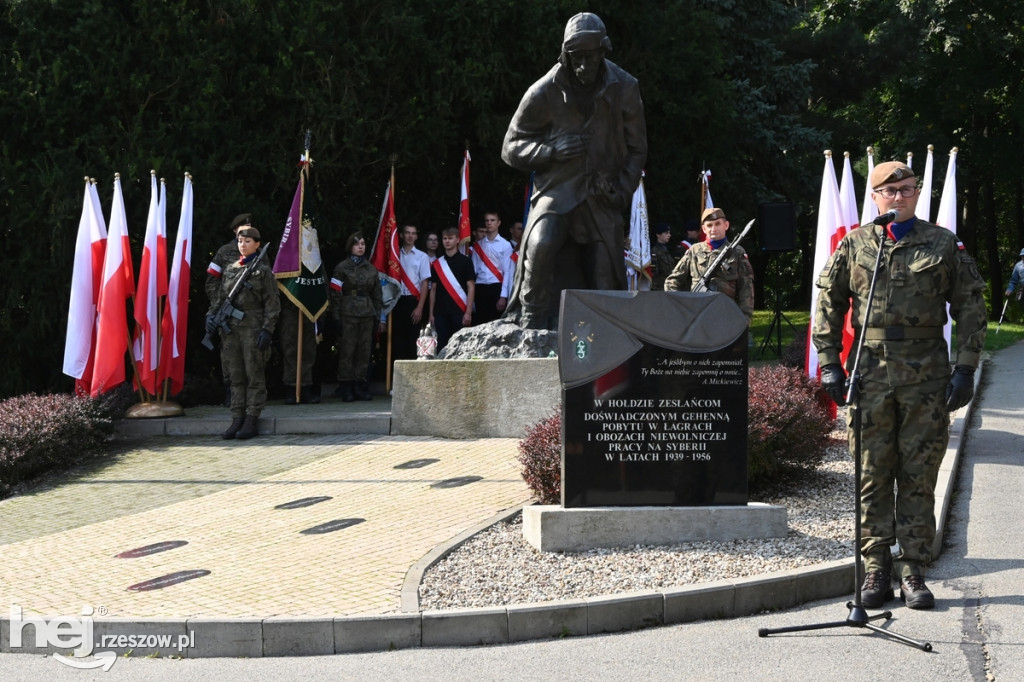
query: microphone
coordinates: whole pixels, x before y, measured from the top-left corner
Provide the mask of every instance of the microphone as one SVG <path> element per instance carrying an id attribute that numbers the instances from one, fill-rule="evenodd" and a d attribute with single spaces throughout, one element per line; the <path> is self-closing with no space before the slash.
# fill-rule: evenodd
<path id="1" fill-rule="evenodd" d="M 896 210 L 892 210 L 875 218 L 872 222 L 873 225 L 885 226 L 896 220 L 898 213 Z"/>

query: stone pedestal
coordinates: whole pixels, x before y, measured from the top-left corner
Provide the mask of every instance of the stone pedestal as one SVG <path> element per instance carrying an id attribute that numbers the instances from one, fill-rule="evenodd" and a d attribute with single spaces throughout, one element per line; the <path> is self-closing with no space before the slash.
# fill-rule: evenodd
<path id="1" fill-rule="evenodd" d="M 515 358 L 505 359 L 396 361 L 394 365 L 391 434 L 426 436 L 460 439 L 479 438 L 522 438 L 525 434 L 526 428 L 552 415 L 561 406 L 561 392 L 556 358 Z"/>
<path id="2" fill-rule="evenodd" d="M 773 537 L 784 537 L 787 533 L 787 513 L 785 507 L 760 503 L 749 503 L 743 506 L 645 507 L 564 508 L 556 505 L 532 505 L 523 508 L 523 530 L 525 539 L 540 551 L 581 552 L 596 548 L 628 547 L 634 545 L 671 545 L 685 542 L 716 541 Z"/>

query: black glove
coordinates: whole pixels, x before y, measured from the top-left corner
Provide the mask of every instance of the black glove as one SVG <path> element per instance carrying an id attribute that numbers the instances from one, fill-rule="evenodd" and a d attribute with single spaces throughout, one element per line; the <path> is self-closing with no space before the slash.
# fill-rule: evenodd
<path id="1" fill-rule="evenodd" d="M 833 363 L 821 367 L 820 374 L 820 378 L 822 387 L 829 396 L 837 405 L 841 406 L 846 404 L 846 389 L 845 385 L 846 375 L 844 370 L 840 364 Z"/>
<path id="2" fill-rule="evenodd" d="M 967 366 L 956 365 L 951 376 L 945 392 L 946 408 L 948 412 L 952 412 L 968 404 L 974 395 L 974 379 L 975 369 Z"/>
<path id="3" fill-rule="evenodd" d="M 205 326 L 205 330 L 212 335 L 216 333 L 218 329 L 218 326 L 215 322 L 215 315 L 209 314 L 206 317 Z"/>
<path id="4" fill-rule="evenodd" d="M 265 350 L 270 347 L 272 340 L 272 333 L 264 329 L 259 332 L 256 341 L 256 345 L 259 350 Z"/>

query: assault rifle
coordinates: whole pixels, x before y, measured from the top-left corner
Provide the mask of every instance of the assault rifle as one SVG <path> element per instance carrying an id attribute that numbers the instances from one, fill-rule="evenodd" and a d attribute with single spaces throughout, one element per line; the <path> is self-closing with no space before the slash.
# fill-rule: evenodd
<path id="1" fill-rule="evenodd" d="M 702 292 L 709 291 L 709 283 L 722 262 L 727 258 L 732 251 L 747 234 L 757 219 L 751 219 L 747 224 L 741 233 L 730 243 L 725 246 L 701 277 L 697 284 L 691 288 L 691 292 Z"/>
<path id="2" fill-rule="evenodd" d="M 247 281 L 262 259 L 270 244 L 269 241 L 246 266 L 236 280 L 228 294 L 213 317 L 212 321 L 215 329 L 223 330 L 226 335 L 231 332 L 228 322 L 228 318 L 242 319 L 245 313 L 233 306 L 237 295 L 243 286 L 247 286 Z M 211 350 L 214 349 L 213 336 L 208 328 L 201 344 Z"/>

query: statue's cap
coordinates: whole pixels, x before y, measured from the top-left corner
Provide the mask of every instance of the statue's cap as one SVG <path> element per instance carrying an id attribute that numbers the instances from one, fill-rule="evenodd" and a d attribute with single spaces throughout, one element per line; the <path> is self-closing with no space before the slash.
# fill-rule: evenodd
<path id="1" fill-rule="evenodd" d="M 611 44 L 604 23 L 597 15 L 587 12 L 583 12 L 575 15 L 567 22 L 564 33 L 563 42 L 563 49 L 568 52 L 602 48 L 607 51 L 611 51 Z"/>

